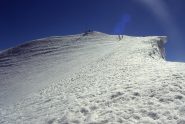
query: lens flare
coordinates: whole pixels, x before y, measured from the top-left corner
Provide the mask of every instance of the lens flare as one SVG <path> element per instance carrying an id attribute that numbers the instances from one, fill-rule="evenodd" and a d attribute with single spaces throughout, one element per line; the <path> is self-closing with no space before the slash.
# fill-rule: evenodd
<path id="1" fill-rule="evenodd" d="M 131 16 L 128 14 L 124 14 L 116 25 L 114 29 L 114 34 L 123 34 L 126 28 L 126 27 L 131 20 Z"/>

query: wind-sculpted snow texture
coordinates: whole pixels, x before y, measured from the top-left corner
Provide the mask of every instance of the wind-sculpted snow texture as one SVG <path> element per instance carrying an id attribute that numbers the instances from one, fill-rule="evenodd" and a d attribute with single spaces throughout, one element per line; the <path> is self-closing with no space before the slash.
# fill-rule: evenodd
<path id="1" fill-rule="evenodd" d="M 97 32 L 90 33 L 63 37 L 53 37 L 42 39 L 22 45 L 1 53 L 0 58 L 0 89 L 1 96 L 0 97 L 1 102 L 0 115 L 0 123 L 5 124 L 94 124 L 114 124 L 118 123 L 129 124 L 135 123 L 144 124 L 185 124 L 185 63 L 167 62 L 164 58 L 164 50 L 162 47 L 165 42 L 165 37 L 136 37 L 124 36 L 120 39 L 117 35 L 109 35 Z"/>

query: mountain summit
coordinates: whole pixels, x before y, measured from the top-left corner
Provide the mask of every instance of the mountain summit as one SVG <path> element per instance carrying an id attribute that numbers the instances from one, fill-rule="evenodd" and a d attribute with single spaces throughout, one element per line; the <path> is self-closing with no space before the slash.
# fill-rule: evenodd
<path id="1" fill-rule="evenodd" d="M 91 31 L 80 34 L 65 36 L 54 36 L 31 41 L 13 48 L 5 50 L 0 53 L 0 123 L 5 124 L 23 123 L 26 124 L 34 123 L 59 124 L 88 124 L 121 123 L 160 124 L 158 123 L 169 124 L 185 124 L 185 63 L 169 62 L 165 60 L 165 50 L 163 47 L 166 42 L 166 36 L 135 37 L 123 35 L 110 35 L 98 32 Z"/>

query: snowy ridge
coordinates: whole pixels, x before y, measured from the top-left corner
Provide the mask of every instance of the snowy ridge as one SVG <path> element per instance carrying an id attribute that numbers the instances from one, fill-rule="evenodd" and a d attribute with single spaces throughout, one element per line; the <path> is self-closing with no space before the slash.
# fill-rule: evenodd
<path id="1" fill-rule="evenodd" d="M 0 99 L 1 103 L 0 110 L 0 123 L 5 124 L 23 123 L 54 124 L 91 124 L 120 123 L 160 124 L 181 124 L 185 123 L 185 82 L 185 63 L 165 62 L 163 45 L 166 41 L 166 37 L 155 36 L 145 37 L 137 37 L 123 36 L 109 35 L 96 32 L 88 34 L 84 34 L 62 37 L 52 37 L 38 40 L 15 48 L 4 52 L 0 56 L 0 65 L 7 64 L 7 66 L 0 66 L 0 73 Z M 12 63 L 11 67 L 6 63 Z"/>

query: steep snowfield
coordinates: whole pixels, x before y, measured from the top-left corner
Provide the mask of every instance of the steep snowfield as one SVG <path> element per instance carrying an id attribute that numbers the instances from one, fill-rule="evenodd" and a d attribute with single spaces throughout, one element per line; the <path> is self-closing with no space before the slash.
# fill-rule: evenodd
<path id="1" fill-rule="evenodd" d="M 130 123 L 151 124 L 185 124 L 185 63 L 168 62 L 164 60 L 164 50 L 162 47 L 165 42 L 165 37 L 134 37 L 124 36 L 120 41 L 118 36 L 109 35 L 97 32 L 63 37 L 52 37 L 36 40 L 5 51 L 0 54 L 0 123 L 5 124 L 43 124 L 93 124 L 116 123 L 122 123 L 126 124 Z"/>

